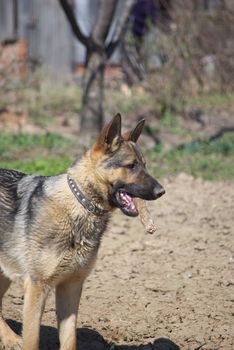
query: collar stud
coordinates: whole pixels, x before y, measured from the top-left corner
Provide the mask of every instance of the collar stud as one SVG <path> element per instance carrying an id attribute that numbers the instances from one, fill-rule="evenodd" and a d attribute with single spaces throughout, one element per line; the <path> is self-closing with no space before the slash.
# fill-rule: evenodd
<path id="1" fill-rule="evenodd" d="M 98 207 L 86 197 L 78 187 L 75 181 L 71 178 L 70 174 L 67 174 L 67 181 L 70 188 L 72 192 L 80 204 L 88 211 L 93 214 L 100 216 L 108 212 L 107 211 Z"/>

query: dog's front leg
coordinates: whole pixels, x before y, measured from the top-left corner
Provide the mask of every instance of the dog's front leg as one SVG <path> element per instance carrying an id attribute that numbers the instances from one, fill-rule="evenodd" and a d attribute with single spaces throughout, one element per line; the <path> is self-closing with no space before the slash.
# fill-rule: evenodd
<path id="1" fill-rule="evenodd" d="M 44 308 L 45 302 L 49 289 L 49 287 L 42 282 L 34 281 L 29 277 L 25 282 L 24 286 L 25 290 L 24 300 L 23 321 L 23 350 L 38 350 L 39 346 L 39 338 L 40 324 L 42 315 Z"/>
<path id="2" fill-rule="evenodd" d="M 57 318 L 59 333 L 60 346 L 60 350 L 76 350 L 76 331 L 77 315 L 82 288 L 83 283 L 79 280 L 75 279 L 70 279 L 72 280 L 67 280 L 59 284 L 56 288 L 56 300 Z"/>

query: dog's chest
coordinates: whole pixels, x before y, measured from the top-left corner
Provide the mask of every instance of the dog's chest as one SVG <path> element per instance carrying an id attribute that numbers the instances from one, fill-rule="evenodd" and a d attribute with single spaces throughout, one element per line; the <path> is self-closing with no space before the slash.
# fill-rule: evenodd
<path id="1" fill-rule="evenodd" d="M 71 244 L 84 246 L 83 245 L 86 241 L 88 245 L 94 246 L 99 245 L 102 235 L 106 229 L 108 221 L 108 217 L 106 216 L 101 216 L 103 217 L 92 215 L 94 214 L 90 214 L 90 215 L 82 217 L 77 217 L 76 220 L 73 220 L 70 226 L 71 228 L 70 236 L 71 238 Z"/>
<path id="2" fill-rule="evenodd" d="M 90 217 L 83 219 L 83 218 L 73 222 L 69 229 L 64 236 L 65 240 L 60 239 L 59 244 L 56 249 L 59 254 L 59 258 L 57 261 L 56 268 L 54 269 L 53 278 L 61 280 L 70 275 L 75 275 L 83 279 L 89 274 L 95 262 L 102 235 L 106 229 L 108 218 L 97 218 Z"/>

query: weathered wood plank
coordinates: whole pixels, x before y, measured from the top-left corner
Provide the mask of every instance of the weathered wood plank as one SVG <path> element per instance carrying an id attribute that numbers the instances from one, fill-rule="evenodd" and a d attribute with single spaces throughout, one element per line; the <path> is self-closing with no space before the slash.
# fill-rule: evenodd
<path id="1" fill-rule="evenodd" d="M 20 36 L 28 41 L 28 58 L 32 66 L 36 67 L 37 65 L 45 71 L 57 76 L 71 72 L 73 57 L 73 48 L 74 40 L 68 23 L 58 1 L 54 0 L 20 0 L 19 9 L 18 7 L 19 14 L 20 26 L 19 28 Z"/>
<path id="2" fill-rule="evenodd" d="M 0 0 L 0 42 L 14 40 L 16 39 L 15 17 L 14 6 L 14 0 Z"/>

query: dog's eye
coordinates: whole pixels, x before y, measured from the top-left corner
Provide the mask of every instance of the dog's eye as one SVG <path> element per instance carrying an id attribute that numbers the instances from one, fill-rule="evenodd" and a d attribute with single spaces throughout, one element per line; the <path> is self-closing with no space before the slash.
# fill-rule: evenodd
<path id="1" fill-rule="evenodd" d="M 137 161 L 133 161 L 135 162 L 126 165 L 126 168 L 133 170 L 134 169 L 137 167 L 138 163 Z"/>

